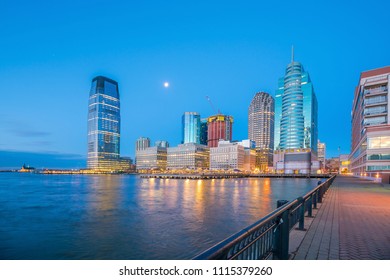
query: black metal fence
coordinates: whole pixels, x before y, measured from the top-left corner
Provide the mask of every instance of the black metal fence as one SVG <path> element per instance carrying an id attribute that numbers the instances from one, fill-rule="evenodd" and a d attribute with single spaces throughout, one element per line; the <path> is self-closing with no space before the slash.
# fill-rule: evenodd
<path id="1" fill-rule="evenodd" d="M 244 260 L 267 259 L 272 256 L 275 259 L 289 259 L 289 234 L 291 229 L 299 222 L 298 229 L 303 230 L 305 213 L 307 212 L 308 216 L 312 216 L 312 209 L 317 207 L 317 203 L 321 203 L 323 196 L 333 182 L 335 175 L 322 183 L 305 195 L 290 202 L 284 201 L 278 201 L 278 208 L 252 225 L 231 236 L 209 249 L 193 258 L 201 260 L 209 259 L 230 260 Z"/>

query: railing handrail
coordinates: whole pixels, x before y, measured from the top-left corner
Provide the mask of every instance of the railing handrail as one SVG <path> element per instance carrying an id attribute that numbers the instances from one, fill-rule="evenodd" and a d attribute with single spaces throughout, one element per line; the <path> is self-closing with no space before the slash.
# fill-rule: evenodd
<path id="1" fill-rule="evenodd" d="M 285 211 L 294 205 L 297 201 L 296 199 L 276 209 L 259 220 L 251 225 L 245 228 L 234 234 L 222 241 L 218 243 L 209 249 L 198 255 L 193 259 L 204 259 L 205 256 L 209 256 L 206 258 L 212 258 L 221 254 L 226 250 L 229 250 L 230 246 L 242 239 L 256 230 L 260 228 L 270 221 L 278 217 Z"/>
<path id="2" fill-rule="evenodd" d="M 337 176 L 335 175 L 333 175 L 324 182 L 323 182 L 306 194 L 307 195 L 302 196 L 302 198 L 306 200 L 309 197 L 319 189 L 326 183 L 333 178 Z"/>
<path id="3" fill-rule="evenodd" d="M 334 179 L 337 175 L 333 175 L 333 176 L 313 189 L 302 197 L 299 197 L 294 200 L 287 203 L 276 209 L 262 218 L 251 225 L 245 228 L 225 239 L 203 252 L 192 258 L 196 260 L 209 259 L 218 259 L 218 257 L 226 254 L 234 245 L 239 243 L 254 232 L 260 229 L 264 226 L 276 219 L 279 219 L 284 213 L 292 208 L 297 206 L 298 202 L 305 202 L 309 198 L 328 182 Z"/>

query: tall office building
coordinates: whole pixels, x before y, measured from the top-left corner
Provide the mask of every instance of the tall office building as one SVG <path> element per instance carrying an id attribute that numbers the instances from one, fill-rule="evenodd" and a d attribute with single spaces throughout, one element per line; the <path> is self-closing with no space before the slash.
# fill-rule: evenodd
<path id="1" fill-rule="evenodd" d="M 92 84 L 89 96 L 88 119 L 88 155 L 87 166 L 89 169 L 102 170 L 113 170 L 117 169 L 117 164 L 120 157 L 120 105 L 118 85 L 116 81 L 110 79 L 102 76 L 97 76 L 92 80 Z"/>
<path id="2" fill-rule="evenodd" d="M 287 67 L 285 76 L 279 79 L 279 85 L 276 94 L 275 120 L 277 133 L 275 133 L 275 149 L 310 149 L 317 153 L 318 128 L 317 123 L 318 105 L 313 85 L 310 78 L 309 73 L 305 71 L 302 64 L 293 60 L 292 55 L 292 61 Z"/>
<path id="3" fill-rule="evenodd" d="M 145 150 L 145 149 L 150 147 L 151 146 L 150 143 L 150 139 L 147 137 L 139 137 L 136 141 L 136 151 Z"/>
<path id="4" fill-rule="evenodd" d="M 201 123 L 200 116 L 198 113 L 194 112 L 185 112 L 182 117 L 182 139 L 181 143 L 183 144 L 188 143 L 193 143 L 200 144 L 200 133 Z"/>
<path id="5" fill-rule="evenodd" d="M 207 145 L 208 134 L 207 119 L 208 118 L 203 118 L 202 120 L 201 118 L 200 129 L 200 144 L 205 145 Z"/>
<path id="6" fill-rule="evenodd" d="M 292 61 L 287 67 L 285 76 L 279 79 L 279 84 L 275 99 L 275 128 L 276 128 L 274 148 L 276 149 L 274 161 L 274 166 L 277 172 L 286 173 L 311 173 L 316 172 L 319 167 L 319 163 L 317 160 L 317 146 L 318 134 L 317 119 L 318 107 L 313 85 L 310 78 L 309 73 L 305 71 L 301 63 L 294 61 L 294 54 L 292 51 Z"/>
<path id="7" fill-rule="evenodd" d="M 220 114 L 209 117 L 207 121 L 208 137 L 208 147 L 218 147 L 218 144 L 219 140 L 233 141 L 232 140 L 232 133 L 233 121 L 233 117 L 226 115 L 225 115 Z"/>
<path id="8" fill-rule="evenodd" d="M 255 141 L 256 145 L 257 159 L 257 166 L 262 172 L 266 172 L 273 164 L 274 135 L 274 100 L 272 96 L 264 92 L 257 92 L 253 98 L 250 104 L 248 112 L 248 138 Z"/>
<path id="9" fill-rule="evenodd" d="M 352 110 L 352 132 L 350 162 L 350 168 L 352 173 L 356 175 L 382 178 L 382 182 L 390 183 L 390 121 L 389 116 L 390 104 L 389 100 L 390 66 L 367 71 L 361 73 L 358 85 L 355 89 L 355 93 Z"/>

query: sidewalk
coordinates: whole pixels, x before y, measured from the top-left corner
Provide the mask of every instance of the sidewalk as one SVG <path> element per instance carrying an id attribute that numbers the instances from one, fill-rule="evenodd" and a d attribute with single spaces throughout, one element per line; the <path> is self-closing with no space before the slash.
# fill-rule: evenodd
<path id="1" fill-rule="evenodd" d="M 339 175 L 335 180 L 324 198 L 323 202 L 311 223 L 298 249 L 293 255 L 293 259 L 299 260 L 306 259 L 313 260 L 318 259 L 322 260 L 333 259 L 349 260 L 348 259 L 360 260 L 383 259 L 390 260 L 390 188 L 377 183 L 357 178 Z"/>

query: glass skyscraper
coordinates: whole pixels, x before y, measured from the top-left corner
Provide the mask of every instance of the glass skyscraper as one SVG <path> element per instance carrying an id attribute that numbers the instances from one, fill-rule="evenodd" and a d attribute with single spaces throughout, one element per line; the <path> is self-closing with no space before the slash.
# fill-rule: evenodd
<path id="1" fill-rule="evenodd" d="M 279 79 L 278 88 L 275 97 L 275 139 L 274 146 L 276 150 L 297 149 L 310 149 L 317 155 L 318 128 L 317 127 L 317 115 L 318 107 L 313 85 L 310 78 L 309 73 L 305 71 L 301 63 L 292 60 L 292 61 L 287 67 L 285 76 Z"/>
<path id="2" fill-rule="evenodd" d="M 118 84 L 117 82 L 108 78 L 101 76 L 97 76 L 92 80 L 92 84 L 89 96 L 88 119 L 88 157 L 87 166 L 89 169 L 104 170 L 112 170 L 117 169 L 117 165 L 120 159 L 120 106 Z"/>
<path id="3" fill-rule="evenodd" d="M 205 145 L 207 145 L 208 139 L 208 129 L 207 118 L 203 118 L 205 119 L 201 119 L 200 130 L 200 144 Z"/>
<path id="4" fill-rule="evenodd" d="M 184 144 L 189 143 L 193 143 L 200 144 L 200 135 L 201 121 L 200 116 L 198 113 L 194 112 L 185 112 L 182 117 L 182 139 L 181 143 Z"/>
<path id="5" fill-rule="evenodd" d="M 265 171 L 272 166 L 273 162 L 274 138 L 274 98 L 267 93 L 263 92 L 256 93 L 251 102 L 248 111 L 248 138 L 256 142 L 257 162 L 256 167 L 258 167 L 260 171 Z"/>

